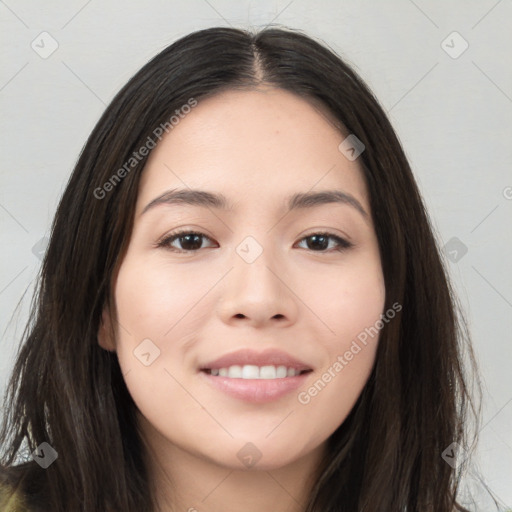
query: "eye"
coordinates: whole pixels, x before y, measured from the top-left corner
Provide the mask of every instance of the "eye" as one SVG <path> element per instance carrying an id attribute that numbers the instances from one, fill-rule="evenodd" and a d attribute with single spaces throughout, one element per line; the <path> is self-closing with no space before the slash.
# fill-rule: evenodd
<path id="1" fill-rule="evenodd" d="M 159 242 L 157 243 L 157 247 L 163 247 L 175 252 L 187 253 L 196 252 L 202 248 L 202 243 L 203 239 L 212 241 L 209 237 L 202 233 L 192 231 L 182 230 L 177 232 L 171 233 Z M 352 243 L 334 234 L 325 232 L 311 234 L 301 239 L 299 243 L 306 241 L 306 248 L 315 252 L 331 252 L 332 250 L 341 251 L 348 249 L 354 245 Z M 182 247 L 175 247 L 175 242 L 179 243 Z"/>
<path id="2" fill-rule="evenodd" d="M 299 243 L 306 241 L 306 248 L 312 250 L 315 252 L 332 252 L 325 249 L 333 249 L 337 251 L 342 251 L 353 246 L 352 243 L 334 234 L 326 232 L 322 232 L 320 233 L 313 233 L 301 239 Z M 330 246 L 329 240 L 333 240 L 334 244 Z"/>
<path id="3" fill-rule="evenodd" d="M 184 230 L 172 233 L 156 244 L 159 247 L 164 247 L 174 252 L 195 252 L 202 247 L 202 238 L 211 239 L 204 234 L 199 232 L 198 232 Z M 182 246 L 180 249 L 172 245 L 175 241 L 179 242 Z"/>

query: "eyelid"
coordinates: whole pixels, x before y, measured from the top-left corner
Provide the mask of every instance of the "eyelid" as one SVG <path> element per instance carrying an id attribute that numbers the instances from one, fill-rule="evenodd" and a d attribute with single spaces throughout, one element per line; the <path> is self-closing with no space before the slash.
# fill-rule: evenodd
<path id="1" fill-rule="evenodd" d="M 309 230 L 304 234 L 300 236 L 300 239 L 317 234 L 322 234 L 343 239 L 347 242 L 353 245 L 354 243 L 351 236 L 344 232 L 338 229 L 336 230 L 333 228 L 326 228 L 316 227 Z M 333 232 L 338 231 L 339 233 Z"/>

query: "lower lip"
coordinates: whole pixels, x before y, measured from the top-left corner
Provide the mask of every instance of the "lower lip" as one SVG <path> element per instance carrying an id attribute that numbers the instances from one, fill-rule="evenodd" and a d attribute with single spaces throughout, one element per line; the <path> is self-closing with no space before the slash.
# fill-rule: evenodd
<path id="1" fill-rule="evenodd" d="M 291 377 L 272 379 L 253 379 L 231 378 L 216 376 L 200 371 L 200 373 L 207 381 L 210 385 L 232 397 L 253 403 L 264 403 L 276 400 L 295 390 L 304 384 L 306 378 L 311 372 L 304 373 L 297 376 Z"/>

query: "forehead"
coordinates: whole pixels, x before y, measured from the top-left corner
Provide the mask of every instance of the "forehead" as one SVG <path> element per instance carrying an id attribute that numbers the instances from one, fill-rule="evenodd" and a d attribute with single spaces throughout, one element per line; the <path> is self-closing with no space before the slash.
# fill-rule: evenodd
<path id="1" fill-rule="evenodd" d="M 266 87 L 255 90 L 229 90 L 202 100 L 187 114 L 180 117 L 179 121 L 162 139 L 152 151 L 141 177 L 138 206 L 139 211 L 157 195 L 173 188 L 193 188 L 220 191 L 232 201 L 243 204 L 244 198 L 277 199 L 297 192 L 333 188 L 342 189 L 358 197 L 363 204 L 367 202 L 365 183 L 358 162 L 348 160 L 337 148 L 345 137 L 333 116 L 321 105 L 284 90 Z"/>

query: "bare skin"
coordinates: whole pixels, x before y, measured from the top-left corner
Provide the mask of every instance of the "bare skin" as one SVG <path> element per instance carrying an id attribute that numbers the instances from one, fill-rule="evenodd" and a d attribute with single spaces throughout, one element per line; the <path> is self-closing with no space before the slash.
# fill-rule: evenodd
<path id="1" fill-rule="evenodd" d="M 347 159 L 338 148 L 344 137 L 318 108 L 291 93 L 271 88 L 246 91 L 229 91 L 202 101 L 171 130 L 152 152 L 142 175 L 130 243 L 114 284 L 115 312 L 104 311 L 98 342 L 104 349 L 116 351 L 128 388 L 139 410 L 140 431 L 148 447 L 148 462 L 161 512 L 180 511 L 219 512 L 304 511 L 314 472 L 324 454 L 327 439 L 343 423 L 363 389 L 373 366 L 378 339 L 373 339 L 347 360 L 344 356 L 363 329 L 375 325 L 383 312 L 385 293 L 381 262 L 365 184 L 358 162 Z M 230 396 L 209 384 L 200 366 L 243 347 L 258 351 L 275 347 L 308 364 L 311 369 L 300 388 L 267 403 L 253 403 Z M 185 204 L 157 204 L 143 212 L 147 205 L 168 190 L 180 188 L 222 193 L 233 206 L 232 210 Z M 293 194 L 337 189 L 357 200 L 366 214 L 350 203 L 329 203 L 287 212 L 287 197 Z M 204 235 L 195 246 L 182 237 L 157 245 L 178 228 Z M 152 341 L 145 347 L 154 359 L 147 367 L 133 353 L 146 338 Z M 336 239 L 326 237 L 324 247 L 312 236 L 325 231 L 353 244 L 340 250 Z M 249 468 L 240 455 L 241 448 L 253 450 L 257 462 Z M 262 253 L 250 263 L 240 255 L 239 247 Z M 331 377 L 318 391 L 308 391 L 327 372 Z M 334 366 L 340 355 L 346 363 L 341 370 Z M 116 336 L 107 335 L 112 324 Z"/>

